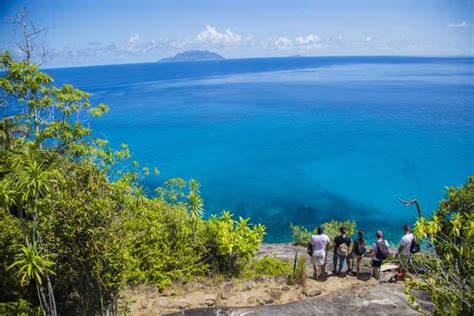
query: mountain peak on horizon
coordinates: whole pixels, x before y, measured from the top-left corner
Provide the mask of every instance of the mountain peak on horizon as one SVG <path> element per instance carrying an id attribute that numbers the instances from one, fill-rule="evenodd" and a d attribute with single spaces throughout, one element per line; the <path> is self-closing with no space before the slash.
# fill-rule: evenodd
<path id="1" fill-rule="evenodd" d="M 177 54 L 171 57 L 164 58 L 159 60 L 158 62 L 171 62 L 192 61 L 218 60 L 225 59 L 224 57 L 216 53 L 210 51 L 204 50 L 187 50 Z"/>

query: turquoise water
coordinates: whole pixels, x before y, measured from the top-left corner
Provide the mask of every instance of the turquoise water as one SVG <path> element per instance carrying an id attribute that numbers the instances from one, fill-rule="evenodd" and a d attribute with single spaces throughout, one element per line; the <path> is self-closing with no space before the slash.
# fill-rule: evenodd
<path id="1" fill-rule="evenodd" d="M 136 160 L 161 169 L 161 177 L 145 179 L 145 185 L 150 191 L 170 177 L 196 178 L 201 182 L 207 215 L 226 209 L 268 225 L 267 242 L 289 241 L 290 237 L 289 222 L 311 228 L 330 219 L 354 219 L 370 236 L 380 228 L 390 240 L 399 239 L 402 224 L 414 222 L 416 208 L 402 206 L 396 198 L 418 198 L 425 213 L 433 210 L 444 194 L 445 185 L 462 185 L 467 175 L 474 173 L 474 58 L 323 57 L 317 58 L 283 58 L 234 60 L 182 63 L 122 65 L 48 70 L 60 82 L 70 82 L 93 94 L 93 100 L 107 103 L 111 110 L 104 118 L 91 122 L 96 134 L 108 139 L 114 147 L 123 142 L 128 143 Z"/>

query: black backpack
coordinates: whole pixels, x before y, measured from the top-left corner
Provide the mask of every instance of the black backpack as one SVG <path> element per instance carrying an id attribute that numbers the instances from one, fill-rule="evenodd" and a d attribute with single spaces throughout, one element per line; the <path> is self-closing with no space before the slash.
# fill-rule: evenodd
<path id="1" fill-rule="evenodd" d="M 416 239 L 413 235 L 413 239 L 410 246 L 410 253 L 413 254 L 418 253 L 420 250 L 420 246 L 416 241 Z"/>
<path id="2" fill-rule="evenodd" d="M 376 242 L 377 249 L 376 252 L 376 258 L 380 260 L 384 260 L 387 259 L 389 253 L 389 249 L 386 244 L 384 240 L 383 240 L 379 242 Z"/>
<path id="3" fill-rule="evenodd" d="M 310 257 L 311 256 L 313 255 L 313 245 L 309 242 L 308 244 L 307 251 Z"/>
<path id="4" fill-rule="evenodd" d="M 362 243 L 357 239 L 356 241 L 355 239 L 356 248 L 355 246 L 355 251 L 356 255 L 361 256 L 365 254 L 366 253 L 366 249 Z"/>

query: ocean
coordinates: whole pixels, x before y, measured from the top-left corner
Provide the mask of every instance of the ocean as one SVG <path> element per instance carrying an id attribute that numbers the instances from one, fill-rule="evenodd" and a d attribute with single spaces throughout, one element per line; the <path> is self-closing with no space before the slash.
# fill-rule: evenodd
<path id="1" fill-rule="evenodd" d="M 429 214 L 444 195 L 446 186 L 460 186 L 474 170 L 474 58 L 344 57 L 302 57 L 296 58 L 269 58 L 170 63 L 155 63 L 52 69 L 47 70 L 55 79 L 56 84 L 68 82 L 93 94 L 92 101 L 108 103 L 111 112 L 99 119 L 90 122 L 96 136 L 108 139 L 114 148 L 125 142 L 130 146 L 134 160 L 151 167 L 157 166 L 162 174 L 142 181 L 150 194 L 167 179 L 173 177 L 194 178 L 200 181 L 206 216 L 227 210 L 267 226 L 266 243 L 291 241 L 290 222 L 311 229 L 331 219 L 354 220 L 370 240 L 380 228 L 388 239 L 397 242 L 402 234 L 402 224 L 416 221 L 416 207 L 404 207 L 396 198 L 417 198 L 425 214 Z"/>

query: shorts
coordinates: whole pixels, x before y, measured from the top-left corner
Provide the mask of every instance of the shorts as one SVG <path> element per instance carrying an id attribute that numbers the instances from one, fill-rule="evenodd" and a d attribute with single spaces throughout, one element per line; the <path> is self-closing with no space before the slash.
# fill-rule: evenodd
<path id="1" fill-rule="evenodd" d="M 399 259 L 402 267 L 406 269 L 408 268 L 410 260 L 411 259 L 409 255 L 399 255 Z"/>
<path id="2" fill-rule="evenodd" d="M 383 262 L 382 260 L 372 260 L 372 267 L 376 268 L 380 268 Z"/>
<path id="3" fill-rule="evenodd" d="M 312 265 L 319 266 L 323 266 L 325 263 L 325 256 L 313 256 L 315 255 L 311 256 L 311 261 Z"/>

